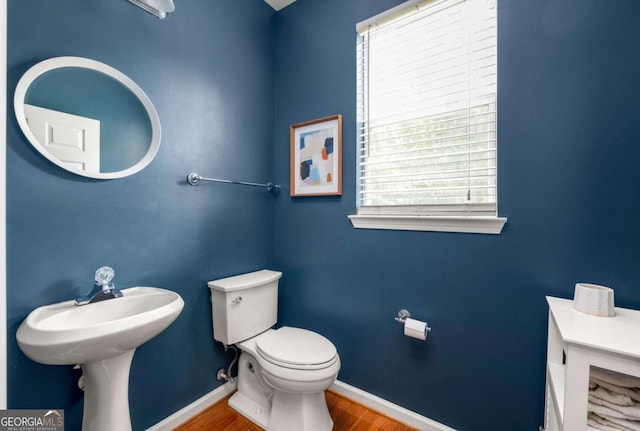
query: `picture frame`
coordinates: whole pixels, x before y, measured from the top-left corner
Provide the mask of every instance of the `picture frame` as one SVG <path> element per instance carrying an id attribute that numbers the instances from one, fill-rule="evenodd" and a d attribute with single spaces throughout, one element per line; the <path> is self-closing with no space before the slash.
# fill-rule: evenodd
<path id="1" fill-rule="evenodd" d="M 338 114 L 296 124 L 290 125 L 290 196 L 329 196 L 342 194 L 342 115 Z"/>

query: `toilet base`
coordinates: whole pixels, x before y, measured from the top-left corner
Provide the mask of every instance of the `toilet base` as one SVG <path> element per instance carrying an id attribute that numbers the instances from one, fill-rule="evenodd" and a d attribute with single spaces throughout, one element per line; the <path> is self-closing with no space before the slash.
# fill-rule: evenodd
<path id="1" fill-rule="evenodd" d="M 269 424 L 266 428 L 267 431 L 331 431 L 333 426 L 333 421 L 330 416 L 325 397 L 324 391 L 318 393 L 296 394 L 278 391 L 276 390 L 273 395 L 272 404 L 271 416 Z"/>
<path id="2" fill-rule="evenodd" d="M 306 371 L 281 369 L 269 364 L 270 373 L 264 367 L 265 363 L 258 361 L 255 346 L 257 336 L 238 345 L 242 352 L 238 362 L 238 391 L 229 399 L 229 405 L 245 417 L 267 431 L 332 431 L 333 423 L 328 410 L 324 392 L 335 381 L 340 365 L 339 359 L 327 369 Z"/>
<path id="3" fill-rule="evenodd" d="M 265 407 L 246 396 L 239 391 L 236 391 L 228 401 L 228 405 L 254 423 L 264 429 L 267 429 L 270 421 L 271 412 L 270 407 Z"/>

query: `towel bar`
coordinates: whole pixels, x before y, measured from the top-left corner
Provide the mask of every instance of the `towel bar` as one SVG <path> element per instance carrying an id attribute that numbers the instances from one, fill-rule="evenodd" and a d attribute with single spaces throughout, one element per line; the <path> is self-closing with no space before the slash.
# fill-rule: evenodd
<path id="1" fill-rule="evenodd" d="M 198 185 L 202 181 L 207 181 L 224 183 L 242 185 L 252 186 L 259 187 L 263 187 L 267 188 L 267 191 L 273 194 L 278 194 L 280 187 L 279 185 L 270 182 L 266 184 L 255 183 L 249 182 L 244 182 L 228 180 L 212 178 L 203 177 L 196 173 L 189 173 L 186 178 L 188 183 L 193 186 Z"/>

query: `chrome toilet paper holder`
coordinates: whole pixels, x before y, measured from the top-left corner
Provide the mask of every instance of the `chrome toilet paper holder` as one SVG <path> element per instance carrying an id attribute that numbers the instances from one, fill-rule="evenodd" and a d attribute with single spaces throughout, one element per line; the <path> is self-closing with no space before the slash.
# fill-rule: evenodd
<path id="1" fill-rule="evenodd" d="M 405 309 L 401 309 L 397 314 L 397 317 L 395 317 L 395 320 L 400 323 L 403 324 L 406 322 L 406 319 L 411 317 L 411 315 L 409 311 Z"/>
<path id="2" fill-rule="evenodd" d="M 407 319 L 412 317 L 409 311 L 405 309 L 402 309 L 398 311 L 397 315 L 394 319 L 399 323 L 404 325 L 405 324 Z M 428 323 L 426 326 L 426 330 L 427 332 L 431 332 L 432 328 L 428 326 Z"/>

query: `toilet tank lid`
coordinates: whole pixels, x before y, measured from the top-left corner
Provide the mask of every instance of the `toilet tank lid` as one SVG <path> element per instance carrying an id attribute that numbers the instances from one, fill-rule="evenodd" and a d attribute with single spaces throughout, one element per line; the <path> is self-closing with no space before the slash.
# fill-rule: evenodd
<path id="1" fill-rule="evenodd" d="M 282 274 L 281 272 L 268 270 L 267 269 L 229 277 L 208 282 L 208 287 L 212 290 L 216 290 L 225 292 L 229 292 L 239 290 L 250 288 L 275 281 L 281 278 Z"/>

